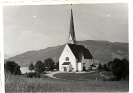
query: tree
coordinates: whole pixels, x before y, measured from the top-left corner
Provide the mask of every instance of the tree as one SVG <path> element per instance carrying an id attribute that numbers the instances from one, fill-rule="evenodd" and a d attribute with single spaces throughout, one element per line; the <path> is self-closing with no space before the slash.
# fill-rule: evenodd
<path id="1" fill-rule="evenodd" d="M 35 65 L 35 71 L 40 74 L 41 73 L 45 71 L 45 67 L 43 63 L 41 62 L 43 61 L 37 61 Z"/>
<path id="2" fill-rule="evenodd" d="M 32 62 L 31 64 L 30 64 L 28 69 L 32 72 L 33 69 L 34 71 L 34 66 Z"/>
<path id="3" fill-rule="evenodd" d="M 7 61 L 4 65 L 5 72 L 15 75 L 21 75 L 22 74 L 20 68 L 20 66 L 16 63 L 14 62 L 16 61 Z"/>
<path id="4" fill-rule="evenodd" d="M 123 73 L 122 76 L 124 80 L 127 76 L 129 79 L 129 64 L 128 60 L 126 60 L 125 58 L 121 60 L 123 65 Z"/>
<path id="5" fill-rule="evenodd" d="M 59 62 L 60 61 L 56 62 L 55 67 L 55 68 L 59 70 Z"/>
<path id="6" fill-rule="evenodd" d="M 107 70 L 107 65 L 105 63 L 103 66 L 103 69 Z"/>
<path id="7" fill-rule="evenodd" d="M 110 61 L 110 63 L 109 61 L 107 65 L 109 66 L 107 66 L 109 71 L 112 72 L 112 62 L 114 61 Z"/>
<path id="8" fill-rule="evenodd" d="M 117 58 L 113 60 L 112 65 L 112 74 L 114 75 L 116 80 L 121 80 L 123 72 L 123 65 L 122 61 Z"/>
<path id="9" fill-rule="evenodd" d="M 129 61 L 125 59 L 125 58 L 121 60 L 117 58 L 115 59 L 114 60 L 109 62 L 108 65 L 109 72 L 110 70 L 115 78 L 115 80 L 121 80 L 122 78 L 125 79 L 129 79 Z"/>
<path id="10" fill-rule="evenodd" d="M 48 71 L 50 71 L 54 70 L 55 64 L 56 63 L 52 60 L 54 59 L 48 58 L 44 61 L 44 64 Z"/>
<path id="11" fill-rule="evenodd" d="M 101 71 L 102 67 L 101 63 L 99 63 L 98 70 Z"/>

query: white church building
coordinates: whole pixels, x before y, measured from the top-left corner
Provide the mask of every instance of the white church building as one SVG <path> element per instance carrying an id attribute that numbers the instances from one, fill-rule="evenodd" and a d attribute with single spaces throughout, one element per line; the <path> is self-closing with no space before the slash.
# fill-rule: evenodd
<path id="1" fill-rule="evenodd" d="M 76 38 L 74 28 L 73 16 L 72 9 L 71 10 L 71 14 L 70 25 L 70 29 L 68 41 L 65 46 L 63 51 L 59 59 L 59 71 L 65 72 L 69 72 L 73 71 L 71 72 L 81 71 L 85 71 L 89 69 L 93 63 L 93 57 L 88 49 L 86 48 L 82 45 L 78 45 L 76 42 Z"/>

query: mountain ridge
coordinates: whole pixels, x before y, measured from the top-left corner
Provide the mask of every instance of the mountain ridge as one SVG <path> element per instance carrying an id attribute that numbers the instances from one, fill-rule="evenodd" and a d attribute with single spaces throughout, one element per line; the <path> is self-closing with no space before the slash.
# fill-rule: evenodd
<path id="1" fill-rule="evenodd" d="M 80 41 L 76 42 L 80 45 L 81 45 L 85 46 L 88 50 L 89 49 L 91 53 L 94 58 L 95 61 L 93 62 L 97 63 L 101 62 L 102 63 L 106 63 L 115 58 L 119 58 L 120 59 L 124 58 L 128 59 L 129 55 L 129 45 L 128 43 L 116 42 L 103 41 L 97 40 L 86 40 L 84 41 Z M 29 66 L 30 63 L 34 63 L 34 64 L 39 60 L 41 60 L 43 63 L 46 58 L 51 58 L 56 62 L 58 62 L 58 60 L 65 46 L 65 44 L 61 45 L 60 45 L 52 47 L 48 47 L 44 49 L 29 51 L 25 52 L 21 54 L 19 54 L 13 57 L 7 58 L 9 59 L 5 59 L 5 62 L 11 60 L 9 61 L 14 61 L 20 65 L 21 66 L 27 66 L 25 67 Z"/>

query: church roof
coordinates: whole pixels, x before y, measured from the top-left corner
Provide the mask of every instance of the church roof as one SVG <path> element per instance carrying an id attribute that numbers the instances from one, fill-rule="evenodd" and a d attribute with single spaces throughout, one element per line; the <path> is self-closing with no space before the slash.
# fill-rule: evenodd
<path id="1" fill-rule="evenodd" d="M 81 45 L 72 44 L 68 44 L 74 55 L 75 55 L 76 59 L 78 59 L 79 63 L 82 59 L 82 52 L 83 54 L 85 59 L 92 59 L 93 58 L 89 50 L 83 46 Z"/>
<path id="2" fill-rule="evenodd" d="M 65 62 L 61 65 L 69 65 L 71 63 L 69 62 Z"/>

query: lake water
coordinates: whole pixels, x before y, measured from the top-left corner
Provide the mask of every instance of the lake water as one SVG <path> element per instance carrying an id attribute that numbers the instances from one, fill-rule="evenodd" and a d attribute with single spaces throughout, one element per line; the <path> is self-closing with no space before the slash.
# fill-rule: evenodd
<path id="1" fill-rule="evenodd" d="M 21 67 L 20 69 L 23 75 L 24 74 L 27 72 L 27 73 L 30 72 L 31 72 L 28 68 L 30 67 Z"/>

